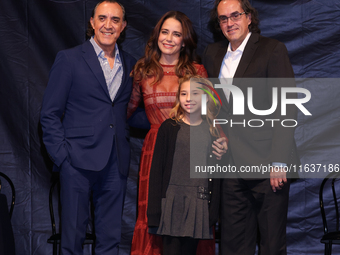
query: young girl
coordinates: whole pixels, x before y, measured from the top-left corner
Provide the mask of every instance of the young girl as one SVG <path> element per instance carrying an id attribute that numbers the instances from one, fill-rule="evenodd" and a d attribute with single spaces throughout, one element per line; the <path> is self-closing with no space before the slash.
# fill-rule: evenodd
<path id="1" fill-rule="evenodd" d="M 215 141 L 212 147 L 212 141 L 216 139 L 210 136 L 218 137 L 218 130 L 212 126 L 212 121 L 218 110 L 213 100 L 207 96 L 207 102 L 202 102 L 202 96 L 209 88 L 203 85 L 210 82 L 198 76 L 185 76 L 179 80 L 179 87 L 176 98 L 175 106 L 170 113 L 170 118 L 163 122 L 158 131 L 150 173 L 148 208 L 147 213 L 150 232 L 155 232 L 163 237 L 163 255 L 195 255 L 199 239 L 213 239 L 212 227 L 216 222 L 218 217 L 219 197 L 219 179 L 190 178 L 190 165 L 214 165 L 215 156 L 211 156 L 212 149 L 222 145 Z M 204 119 L 201 115 L 201 103 L 207 103 L 207 114 Z M 226 149 L 226 140 L 223 145 Z"/>

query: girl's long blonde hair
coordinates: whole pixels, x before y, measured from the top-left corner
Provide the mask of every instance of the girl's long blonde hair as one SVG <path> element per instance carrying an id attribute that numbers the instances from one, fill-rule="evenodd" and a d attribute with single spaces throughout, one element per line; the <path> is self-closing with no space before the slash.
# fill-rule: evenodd
<path id="1" fill-rule="evenodd" d="M 182 84 L 185 82 L 190 81 L 191 85 L 194 82 L 199 84 L 203 84 L 208 85 L 203 88 L 212 94 L 214 94 L 213 93 L 209 87 L 213 87 L 212 83 L 207 79 L 199 75 L 186 75 L 179 79 L 179 85 L 174 106 L 170 112 L 170 118 L 176 121 L 177 122 L 182 122 L 185 115 L 185 112 L 180 103 L 180 95 Z M 206 119 L 207 123 L 209 124 L 209 128 L 211 135 L 215 137 L 219 137 L 219 132 L 217 128 L 213 126 L 213 120 L 215 119 L 219 112 L 221 106 L 218 100 L 215 100 L 216 102 L 216 106 L 214 100 L 212 100 L 212 99 L 208 97 L 209 98 L 207 104 L 207 113 L 205 116 L 201 116 Z M 208 94 L 205 92 L 204 90 L 204 94 Z"/>

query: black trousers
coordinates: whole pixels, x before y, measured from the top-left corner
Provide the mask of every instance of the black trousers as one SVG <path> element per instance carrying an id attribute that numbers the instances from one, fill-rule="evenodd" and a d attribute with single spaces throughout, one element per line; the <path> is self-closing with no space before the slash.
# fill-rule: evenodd
<path id="1" fill-rule="evenodd" d="M 289 181 L 283 187 L 283 189 L 274 193 L 271 188 L 269 179 L 222 179 L 221 229 L 221 255 L 254 255 L 257 240 L 259 239 L 259 254 L 264 255 L 286 255 L 286 228 L 289 193 Z M 258 237 L 257 233 L 261 234 Z"/>
<path id="2" fill-rule="evenodd" d="M 196 255 L 197 246 L 198 246 L 199 239 L 196 239 L 188 237 L 178 237 L 168 236 L 164 235 L 166 236 L 162 236 L 163 244 L 163 255 Z"/>

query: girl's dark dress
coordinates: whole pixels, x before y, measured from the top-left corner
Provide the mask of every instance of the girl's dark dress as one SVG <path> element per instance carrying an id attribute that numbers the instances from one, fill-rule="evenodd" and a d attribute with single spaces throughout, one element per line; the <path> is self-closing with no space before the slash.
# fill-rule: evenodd
<path id="1" fill-rule="evenodd" d="M 176 143 L 170 180 L 166 193 L 166 197 L 162 199 L 162 212 L 159 226 L 157 234 L 181 237 L 190 237 L 200 239 L 213 239 L 212 229 L 209 226 L 209 213 L 208 178 L 190 178 L 190 173 L 189 169 L 194 172 L 195 166 L 203 166 L 207 164 L 207 156 L 212 142 L 209 131 L 209 126 L 205 120 L 200 125 L 194 126 L 183 123 L 179 123 L 180 128 L 177 135 Z M 205 197 L 197 194 L 206 194 Z"/>

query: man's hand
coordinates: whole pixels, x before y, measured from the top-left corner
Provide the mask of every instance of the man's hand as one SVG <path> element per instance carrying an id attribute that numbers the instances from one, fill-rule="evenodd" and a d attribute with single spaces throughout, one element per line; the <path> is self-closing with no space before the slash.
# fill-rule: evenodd
<path id="1" fill-rule="evenodd" d="M 286 182 L 287 182 L 286 173 L 282 167 L 274 166 L 271 168 L 270 177 L 270 184 L 274 193 L 275 192 L 278 190 L 281 190 Z"/>
<path id="2" fill-rule="evenodd" d="M 214 149 L 213 154 L 215 154 L 217 160 L 221 160 L 222 157 L 226 152 L 228 148 L 227 143 L 227 141 L 225 137 L 220 137 L 213 142 L 212 146 Z"/>

